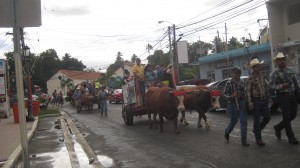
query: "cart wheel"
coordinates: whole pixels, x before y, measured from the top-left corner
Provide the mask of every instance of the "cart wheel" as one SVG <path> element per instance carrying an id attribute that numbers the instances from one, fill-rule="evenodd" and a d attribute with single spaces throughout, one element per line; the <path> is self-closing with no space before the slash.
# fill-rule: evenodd
<path id="1" fill-rule="evenodd" d="M 133 125 L 133 120 L 132 111 L 130 107 L 125 107 L 123 110 L 123 116 L 122 114 L 125 124 L 129 126 Z"/>

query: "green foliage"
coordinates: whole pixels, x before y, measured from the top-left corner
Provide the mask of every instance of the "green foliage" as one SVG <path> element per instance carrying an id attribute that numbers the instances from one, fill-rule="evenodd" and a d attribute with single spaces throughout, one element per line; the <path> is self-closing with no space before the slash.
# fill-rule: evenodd
<path id="1" fill-rule="evenodd" d="M 236 37 L 231 37 L 229 41 L 228 48 L 228 50 L 231 50 L 244 47 L 243 44 L 240 43 Z"/>
<path id="2" fill-rule="evenodd" d="M 170 57 L 169 53 L 165 53 L 161 50 L 158 50 L 154 51 L 154 54 L 147 57 L 148 62 L 152 64 L 155 68 L 156 65 L 166 65 L 170 64 Z"/>
<path id="3" fill-rule="evenodd" d="M 87 67 L 81 62 L 83 61 L 79 61 L 77 58 L 73 58 L 69 55 L 71 54 L 66 53 L 64 57 L 62 57 L 61 65 L 61 69 L 68 70 L 74 70 L 81 71 Z"/>
<path id="4" fill-rule="evenodd" d="M 29 64 L 31 68 L 30 71 L 32 87 L 34 85 L 39 85 L 43 89 L 42 92 L 47 92 L 46 90 L 47 86 L 46 84 L 47 80 L 53 76 L 57 71 L 62 69 L 71 70 L 75 70 L 82 71 L 86 66 L 82 64 L 82 62 L 75 58 L 73 58 L 68 54 L 66 53 L 64 57 L 60 60 L 55 50 L 53 49 L 49 49 L 39 54 L 41 55 L 37 56 L 33 54 L 30 55 Z M 10 67 L 9 74 L 11 78 L 11 80 L 14 79 L 14 82 L 10 81 L 9 83 L 10 87 L 11 88 L 15 91 L 16 91 L 15 86 L 15 63 L 13 58 L 13 54 L 14 53 L 10 52 L 8 53 L 4 53 L 7 58 L 9 67 Z"/>
<path id="5" fill-rule="evenodd" d="M 186 80 L 193 79 L 195 78 L 195 74 L 196 74 L 194 67 L 191 67 L 187 65 L 179 65 L 178 69 L 179 73 L 179 80 L 182 81 Z"/>
<path id="6" fill-rule="evenodd" d="M 74 81 L 70 78 L 62 78 L 60 81 L 60 88 L 64 90 L 64 89 L 66 86 L 68 90 L 73 90 L 74 88 Z"/>
<path id="7" fill-rule="evenodd" d="M 55 108 L 49 108 L 41 110 L 41 111 L 39 115 L 40 117 L 44 117 L 46 115 L 52 114 L 51 115 L 55 114 L 59 115 L 60 113 L 59 109 Z"/>
<path id="8" fill-rule="evenodd" d="M 110 65 L 107 69 L 106 75 L 109 77 L 113 75 L 116 70 L 123 66 L 124 62 L 123 58 L 121 57 L 123 56 L 121 52 L 118 52 L 115 63 Z"/>

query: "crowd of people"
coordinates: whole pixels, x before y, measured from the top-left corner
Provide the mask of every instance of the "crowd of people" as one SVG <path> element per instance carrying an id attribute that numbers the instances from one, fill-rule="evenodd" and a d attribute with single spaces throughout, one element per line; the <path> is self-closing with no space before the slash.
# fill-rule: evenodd
<path id="1" fill-rule="evenodd" d="M 232 68 L 232 78 L 227 83 L 225 87 L 225 96 L 228 100 L 227 112 L 230 114 L 230 121 L 225 129 L 224 137 L 229 142 L 229 136 L 239 119 L 240 120 L 241 142 L 243 146 L 250 146 L 247 140 L 247 109 L 252 110 L 253 118 L 253 132 L 258 146 L 265 146 L 265 143 L 262 139 L 262 131 L 270 121 L 271 117 L 268 107 L 268 99 L 270 96 L 270 91 L 276 94 L 275 98 L 281 108 L 282 120 L 274 126 L 275 136 L 279 139 L 281 139 L 281 132 L 284 128 L 290 144 L 298 145 L 299 142 L 294 135 L 292 128 L 291 123 L 295 118 L 297 114 L 297 102 L 295 94 L 298 90 L 299 86 L 299 82 L 295 76 L 295 71 L 291 68 L 286 66 L 286 56 L 282 53 L 278 53 L 276 57 L 274 57 L 273 62 L 277 66 L 274 71 L 269 75 L 269 82 L 263 74 L 261 65 L 264 61 L 260 61 L 256 58 L 251 61 L 249 67 L 252 71 L 249 77 L 246 85 L 240 80 L 241 72 L 240 68 Z"/>

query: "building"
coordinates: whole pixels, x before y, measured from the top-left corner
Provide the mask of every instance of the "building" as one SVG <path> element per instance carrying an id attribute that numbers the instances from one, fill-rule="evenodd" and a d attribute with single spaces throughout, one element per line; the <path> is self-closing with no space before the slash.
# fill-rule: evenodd
<path id="1" fill-rule="evenodd" d="M 288 55 L 288 60 L 287 64 L 294 68 L 295 72 L 299 74 L 300 72 L 299 60 L 300 54 L 300 4 L 299 0 L 270 0 L 266 3 L 267 5 L 268 14 L 269 22 L 269 27 L 270 25 L 269 31 L 271 43 L 271 51 L 273 56 L 276 56 L 278 52 L 282 52 Z"/>
<path id="2" fill-rule="evenodd" d="M 233 67 L 237 67 L 241 68 L 241 75 L 250 75 L 250 70 L 247 65 L 250 63 L 251 59 L 255 57 L 259 59 L 264 61 L 263 67 L 263 71 L 266 77 L 268 77 L 270 73 L 272 64 L 271 53 L 270 43 L 268 42 L 266 43 L 258 44 L 247 47 L 232 50 L 225 52 L 205 56 L 199 58 L 197 62 L 192 63 L 192 65 L 199 65 L 200 77 L 202 79 L 208 79 L 212 81 L 217 81 L 222 80 L 226 78 L 231 77 L 231 71 L 230 71 Z"/>
<path id="3" fill-rule="evenodd" d="M 95 81 L 99 79 L 100 77 L 100 72 L 94 72 L 80 71 L 64 70 L 60 70 L 54 74 L 47 82 L 48 95 L 49 94 L 50 94 L 55 90 L 59 91 L 62 90 L 64 94 L 67 92 L 67 88 L 63 88 L 65 89 L 63 91 L 60 87 L 60 78 L 69 78 L 73 80 L 75 86 L 80 83 L 88 80 L 89 81 Z"/>
<path id="4" fill-rule="evenodd" d="M 123 74 L 123 66 L 120 66 L 114 73 L 114 74 L 111 76 L 116 78 L 117 77 L 122 77 L 122 79 L 124 75 Z M 133 64 L 129 63 L 124 63 L 124 69 L 127 69 L 131 74 L 132 76 L 132 70 Z"/>

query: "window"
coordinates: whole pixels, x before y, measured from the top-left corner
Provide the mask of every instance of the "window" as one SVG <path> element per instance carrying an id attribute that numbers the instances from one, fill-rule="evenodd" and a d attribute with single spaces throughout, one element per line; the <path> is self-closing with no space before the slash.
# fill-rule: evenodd
<path id="1" fill-rule="evenodd" d="M 225 79 L 231 77 L 231 69 L 224 69 L 226 70 L 222 70 L 222 75 L 224 80 Z"/>
<path id="2" fill-rule="evenodd" d="M 287 7 L 287 11 L 288 23 L 289 25 L 294 24 L 300 22 L 300 3 L 295 3 L 297 4 L 294 4 L 290 6 Z"/>

